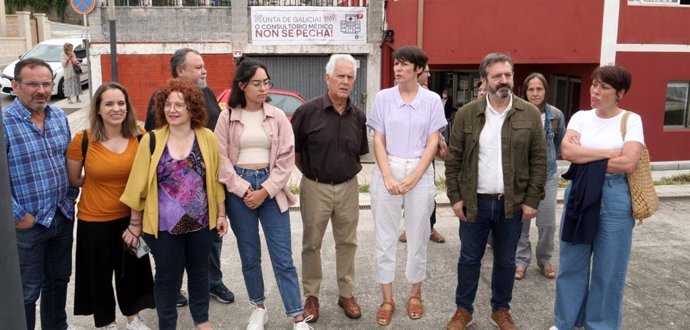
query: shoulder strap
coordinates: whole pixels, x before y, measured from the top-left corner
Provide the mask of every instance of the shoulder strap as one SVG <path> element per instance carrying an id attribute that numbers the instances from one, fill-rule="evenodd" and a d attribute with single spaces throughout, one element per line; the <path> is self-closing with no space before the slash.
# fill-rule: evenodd
<path id="1" fill-rule="evenodd" d="M 88 134 L 87 129 L 82 130 L 83 134 L 81 146 L 82 160 L 82 164 L 86 163 L 85 162 L 85 159 L 88 148 L 89 141 L 88 140 Z"/>
<path id="2" fill-rule="evenodd" d="M 620 129 L 622 138 L 625 143 L 625 137 L 627 130 L 627 120 L 631 113 L 630 111 L 626 111 L 621 120 Z"/>
<path id="3" fill-rule="evenodd" d="M 148 131 L 147 133 L 149 136 L 149 142 L 150 154 L 152 155 L 154 152 L 156 143 L 156 139 L 155 135 L 153 131 Z"/>

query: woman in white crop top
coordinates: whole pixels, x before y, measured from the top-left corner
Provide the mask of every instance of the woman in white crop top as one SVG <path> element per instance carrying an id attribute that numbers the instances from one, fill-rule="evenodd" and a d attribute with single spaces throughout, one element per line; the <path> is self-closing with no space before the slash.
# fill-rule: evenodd
<path id="1" fill-rule="evenodd" d="M 631 76 L 623 67 L 616 65 L 598 67 L 592 74 L 592 84 L 590 90 L 592 110 L 580 110 L 572 116 L 561 145 L 563 158 L 577 165 L 607 159 L 608 163 L 603 186 L 598 225 L 593 233 L 593 242 L 577 244 L 560 241 L 560 266 L 557 278 L 554 329 L 572 329 L 577 326 L 589 329 L 621 329 L 623 294 L 628 262 L 631 250 L 633 225 L 630 192 L 625 174 L 634 170 L 640 158 L 644 143 L 642 124 L 640 116 L 633 113 L 627 119 L 627 132 L 624 139 L 621 134 L 621 121 L 625 112 L 618 104 L 630 89 Z M 568 186 L 565 198 L 566 204 L 569 199 L 570 191 Z"/>
<path id="2" fill-rule="evenodd" d="M 267 322 L 266 300 L 261 265 L 261 243 L 259 233 L 259 223 L 263 230 L 277 283 L 286 314 L 293 319 L 294 329 L 309 329 L 303 314 L 298 276 L 292 258 L 290 221 L 288 208 L 297 201 L 286 187 L 291 172 L 294 166 L 294 137 L 292 128 L 286 116 L 281 110 L 265 102 L 272 84 L 267 69 L 261 62 L 245 58 L 240 61 L 233 81 L 228 110 L 220 114 L 215 131 L 220 146 L 221 162 L 219 180 L 226 185 L 226 205 L 232 230 L 236 237 L 242 265 L 242 271 L 250 302 L 254 308 L 248 322 L 247 329 L 262 329 Z"/>

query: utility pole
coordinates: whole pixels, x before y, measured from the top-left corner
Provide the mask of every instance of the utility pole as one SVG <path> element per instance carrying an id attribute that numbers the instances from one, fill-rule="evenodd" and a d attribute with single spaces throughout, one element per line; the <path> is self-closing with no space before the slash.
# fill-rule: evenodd
<path id="1" fill-rule="evenodd" d="M 115 4 L 115 0 L 108 0 L 108 14 L 109 26 L 110 42 L 111 64 L 111 80 L 114 82 L 118 82 L 117 56 L 116 35 L 116 25 Z"/>

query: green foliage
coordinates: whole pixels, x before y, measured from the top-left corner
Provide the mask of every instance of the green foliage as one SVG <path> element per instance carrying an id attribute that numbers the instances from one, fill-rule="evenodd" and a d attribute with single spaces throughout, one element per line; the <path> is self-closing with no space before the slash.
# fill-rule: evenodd
<path id="1" fill-rule="evenodd" d="M 438 190 L 442 191 L 446 191 L 447 190 L 446 179 L 445 177 L 441 176 L 435 180 L 435 185 L 437 189 Z"/>
<path id="2" fill-rule="evenodd" d="M 359 192 L 362 193 L 369 193 L 370 191 L 370 184 L 366 182 L 365 182 L 359 185 Z"/>
<path id="3" fill-rule="evenodd" d="M 681 174 L 669 177 L 663 177 L 659 180 L 655 181 L 655 185 L 673 185 L 686 184 L 690 184 L 690 173 L 684 173 L 686 174 Z"/>
<path id="4" fill-rule="evenodd" d="M 17 11 L 29 11 L 33 13 L 54 13 L 63 18 L 66 7 L 70 4 L 64 0 L 5 0 L 6 8 L 7 13 L 13 13 Z"/>

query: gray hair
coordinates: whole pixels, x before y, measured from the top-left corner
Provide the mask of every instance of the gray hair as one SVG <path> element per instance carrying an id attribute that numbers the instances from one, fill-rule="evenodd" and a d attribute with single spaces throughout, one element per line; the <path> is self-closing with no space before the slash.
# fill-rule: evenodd
<path id="1" fill-rule="evenodd" d="M 346 61 L 352 64 L 353 67 L 355 72 L 355 79 L 356 77 L 356 61 L 353 56 L 352 56 L 348 54 L 334 54 L 332 55 L 331 55 L 325 67 L 326 74 L 331 75 L 333 74 L 335 67 L 336 63 L 339 61 Z"/>
<path id="2" fill-rule="evenodd" d="M 487 72 L 487 68 L 492 65 L 499 62 L 508 62 L 511 67 L 511 71 L 513 71 L 514 67 L 512 58 L 506 54 L 498 53 L 491 53 L 486 55 L 482 61 L 479 68 L 479 73 L 482 78 L 487 78 L 488 73 Z"/>
<path id="3" fill-rule="evenodd" d="M 186 55 L 190 52 L 196 53 L 198 55 L 202 55 L 197 51 L 190 48 L 183 48 L 176 50 L 170 60 L 171 70 L 171 74 L 174 79 L 178 77 L 177 69 L 185 65 Z"/>

